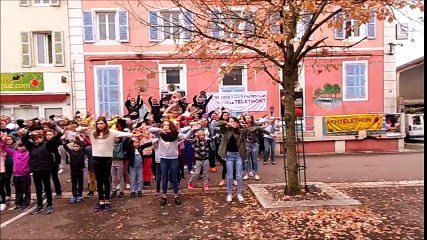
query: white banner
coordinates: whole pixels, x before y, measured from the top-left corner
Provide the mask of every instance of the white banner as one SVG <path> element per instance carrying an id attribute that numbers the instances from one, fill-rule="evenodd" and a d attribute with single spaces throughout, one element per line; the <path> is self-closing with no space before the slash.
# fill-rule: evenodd
<path id="1" fill-rule="evenodd" d="M 213 96 L 208 105 L 207 106 L 208 111 L 216 110 L 223 107 L 234 112 L 248 112 L 267 111 L 267 91 L 252 91 L 250 92 L 233 92 L 211 93 Z"/>

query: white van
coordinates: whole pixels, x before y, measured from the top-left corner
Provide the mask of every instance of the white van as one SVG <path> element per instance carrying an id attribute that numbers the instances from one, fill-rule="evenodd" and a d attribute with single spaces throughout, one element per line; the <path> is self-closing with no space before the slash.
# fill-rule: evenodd
<path id="1" fill-rule="evenodd" d="M 406 134 L 406 138 L 410 139 L 417 138 L 424 138 L 424 115 L 423 113 L 421 114 L 406 114 L 405 117 L 406 128 L 405 130 Z"/>

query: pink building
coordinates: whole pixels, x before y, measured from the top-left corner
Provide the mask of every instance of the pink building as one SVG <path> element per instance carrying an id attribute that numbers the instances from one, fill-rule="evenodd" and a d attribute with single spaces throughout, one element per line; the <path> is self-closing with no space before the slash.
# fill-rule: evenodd
<path id="1" fill-rule="evenodd" d="M 167 8 L 167 2 L 158 3 L 159 7 L 140 12 L 139 17 L 154 26 L 149 28 L 134 20 L 130 13 L 113 1 L 71 1 L 69 11 L 71 52 L 75 65 L 75 98 L 77 109 L 86 110 L 99 114 L 106 112 L 113 114 L 125 113 L 124 102 L 130 90 L 132 96 L 136 95 L 141 82 L 149 82 L 142 96 L 145 102 L 150 94 L 158 98 L 162 89 L 166 89 L 167 85 L 173 84 L 185 90 L 190 99 L 204 89 L 207 93 L 238 91 L 248 92 L 257 91 L 267 91 L 266 104 L 253 113 L 257 116 L 270 114 L 270 106 L 274 106 L 274 116 L 280 115 L 280 88 L 270 80 L 268 75 L 254 70 L 252 60 L 244 61 L 221 80 L 219 76 L 219 69 L 225 66 L 223 60 L 211 61 L 169 56 L 176 48 L 176 40 L 185 41 L 186 33 L 174 34 L 172 28 L 161 22 L 161 18 L 176 21 L 183 19 L 182 13 Z M 336 49 L 327 57 L 317 57 L 307 58 L 301 67 L 300 82 L 303 98 L 299 105 L 305 117 L 306 132 L 310 132 L 305 140 L 314 144 L 307 151 L 318 152 L 345 152 L 349 150 L 359 150 L 357 146 L 353 147 L 356 137 L 352 136 L 335 138 L 325 133 L 323 116 L 332 115 L 376 113 L 396 113 L 396 79 L 394 57 L 389 51 L 389 43 L 394 42 L 394 24 L 384 23 L 372 18 L 369 24 L 361 25 L 350 19 L 347 22 L 353 26 L 354 31 L 319 31 L 314 34 L 313 39 L 328 36 L 339 45 L 352 43 L 366 37 L 360 44 L 350 50 Z M 398 138 L 375 145 L 384 150 L 396 150 L 400 144 Z M 158 32 L 155 27 L 159 27 L 163 30 Z M 81 25 L 76 24 L 80 19 Z"/>

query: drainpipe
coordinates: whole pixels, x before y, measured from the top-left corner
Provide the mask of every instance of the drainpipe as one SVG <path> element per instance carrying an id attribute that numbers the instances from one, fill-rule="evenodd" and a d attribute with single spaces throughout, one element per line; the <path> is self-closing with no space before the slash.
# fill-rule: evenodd
<path id="1" fill-rule="evenodd" d="M 76 111 L 75 108 L 75 103 L 74 84 L 74 66 L 75 60 L 71 61 L 71 55 L 70 40 L 69 35 L 70 33 L 69 28 L 70 24 L 69 11 L 69 0 L 67 0 L 66 3 L 66 8 L 67 26 L 68 44 L 70 60 L 70 104 L 71 112 L 71 116 L 73 119 Z"/>

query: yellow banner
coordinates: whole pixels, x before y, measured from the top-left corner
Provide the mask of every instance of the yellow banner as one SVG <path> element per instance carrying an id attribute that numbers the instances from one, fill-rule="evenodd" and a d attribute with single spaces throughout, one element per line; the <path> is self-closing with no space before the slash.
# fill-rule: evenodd
<path id="1" fill-rule="evenodd" d="M 382 114 L 356 114 L 352 115 L 347 115 L 331 116 L 325 117 L 326 126 L 327 132 L 350 132 L 355 131 L 374 130 L 378 130 L 382 129 L 383 123 L 383 118 Z"/>

